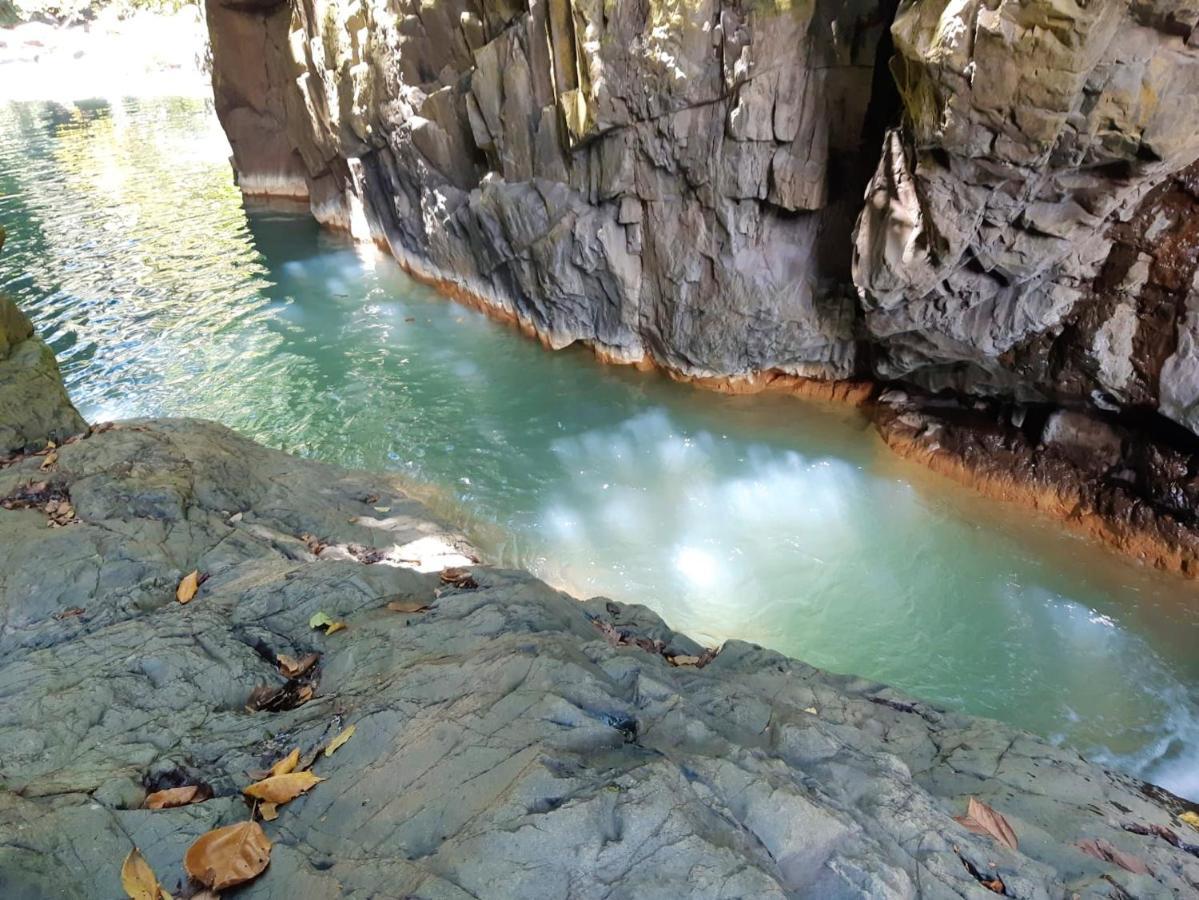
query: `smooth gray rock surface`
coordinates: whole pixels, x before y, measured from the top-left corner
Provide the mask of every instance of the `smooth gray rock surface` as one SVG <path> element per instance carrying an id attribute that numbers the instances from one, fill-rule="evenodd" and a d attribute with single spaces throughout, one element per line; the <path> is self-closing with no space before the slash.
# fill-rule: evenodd
<path id="1" fill-rule="evenodd" d="M 462 540 L 406 496 L 392 477 L 342 471 L 267 450 L 209 422 L 168 420 L 124 422 L 64 446 L 47 471 L 35 455 L 0 469 L 0 498 L 42 481 L 74 506 L 78 521 L 52 528 L 39 507 L 0 512 L 0 897 L 118 897 L 120 862 L 135 844 L 177 897 L 185 849 L 200 833 L 250 815 L 238 791 L 293 746 L 308 751 L 352 723 L 356 735 L 313 770 L 326 780 L 264 825 L 274 845 L 269 869 L 236 896 L 294 898 L 992 897 L 971 871 L 1020 897 L 1188 896 L 1199 886 L 1199 853 L 1123 827 L 1161 825 L 1198 844 L 1199 835 L 1173 819 L 1182 802 L 1084 762 L 1075 754 L 996 723 L 938 711 L 872 682 L 830 675 L 757 647 L 730 641 L 706 667 L 672 666 L 663 655 L 702 652 L 644 608 L 571 599 L 524 573 L 474 566 L 475 590 L 446 586 L 428 569 L 470 553 Z M 288 711 L 248 713 L 243 706 L 256 685 L 282 686 L 274 657 L 320 652 L 313 699 Z M 974 795 L 1007 816 L 1020 842 L 1016 852 L 954 823 Z M 200 804 L 160 812 L 138 808 L 147 790 L 203 782 L 215 796 Z M 1152 874 L 1136 874 L 1084 854 L 1073 844 L 1099 838 L 1146 863 Z M 189 605 L 175 602 L 175 585 L 192 568 L 209 575 Z M 308 627 L 316 611 L 348 624 L 331 636 Z M 409 615 L 385 609 L 393 599 L 427 602 L 429 611 Z M 604 632 L 647 644 L 614 647 Z"/>

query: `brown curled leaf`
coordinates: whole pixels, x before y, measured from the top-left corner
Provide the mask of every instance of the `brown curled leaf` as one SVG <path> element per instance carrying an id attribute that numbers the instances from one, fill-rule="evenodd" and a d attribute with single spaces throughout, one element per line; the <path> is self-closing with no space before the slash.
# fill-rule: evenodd
<path id="1" fill-rule="evenodd" d="M 152 792 L 147 796 L 143 804 L 144 808 L 154 810 L 175 808 L 197 802 L 201 802 L 204 798 L 199 785 L 189 785 Z"/>
<path id="2" fill-rule="evenodd" d="M 184 857 L 184 866 L 189 876 L 201 884 L 216 891 L 244 883 L 258 876 L 269 864 L 272 844 L 256 821 L 246 821 L 211 831 L 203 835 L 190 846 Z"/>
<path id="3" fill-rule="evenodd" d="M 177 601 L 181 604 L 187 604 L 196 596 L 199 586 L 199 574 L 198 570 L 193 570 L 182 579 L 177 586 L 176 595 Z"/>
<path id="4" fill-rule="evenodd" d="M 289 774 L 295 771 L 300 758 L 300 749 L 297 747 L 284 757 L 274 763 L 270 769 L 270 776 L 277 776 Z"/>
<path id="5" fill-rule="evenodd" d="M 976 798 L 970 797 L 966 815 L 952 818 L 971 832 L 989 836 L 1013 851 L 1018 849 L 1018 842 L 1015 833 L 1005 818 L 999 813 Z"/>

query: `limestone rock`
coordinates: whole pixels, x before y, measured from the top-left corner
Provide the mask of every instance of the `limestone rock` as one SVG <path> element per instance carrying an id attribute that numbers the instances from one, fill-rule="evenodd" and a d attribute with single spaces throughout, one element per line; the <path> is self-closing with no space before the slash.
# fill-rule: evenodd
<path id="1" fill-rule="evenodd" d="M 731 375 L 771 370 L 830 378 L 849 377 L 856 368 L 854 299 L 848 289 L 852 222 L 873 161 L 872 74 L 889 18 L 887 0 L 835 0 L 738 8 L 711 3 L 598 3 L 586 0 L 383 2 L 372 0 L 260 5 L 208 0 L 217 111 L 231 140 L 240 183 L 246 191 L 307 196 L 318 219 L 386 243 L 405 266 L 454 290 L 480 298 L 530 327 L 554 348 L 584 340 L 619 361 L 648 359 L 690 375 Z"/>
<path id="2" fill-rule="evenodd" d="M 469 555 L 469 547 L 385 476 L 347 472 L 259 447 L 212 423 L 169 420 L 124 422 L 63 447 L 51 481 L 77 508 L 78 521 L 52 530 L 39 509 L 0 511 L 0 767 L 0 894 L 9 899 L 118 897 L 120 862 L 135 843 L 168 889 L 179 894 L 183 851 L 201 832 L 248 817 L 240 790 L 261 770 L 297 746 L 311 750 L 352 724 L 354 738 L 314 768 L 324 780 L 264 825 L 274 844 L 270 868 L 238 896 L 487 898 L 985 896 L 978 878 L 1001 878 L 1010 896 L 1184 895 L 1199 879 L 1199 859 L 1157 837 L 1124 828 L 1174 827 L 1181 800 L 1086 763 L 1075 754 L 995 723 L 940 711 L 874 683 L 828 674 L 748 644 L 731 641 L 707 666 L 671 666 L 665 655 L 698 656 L 703 650 L 642 607 L 571 599 L 524 573 L 475 566 L 476 588 L 447 587 L 402 549 L 424 539 Z M 308 702 L 275 712 L 244 709 L 255 685 L 282 686 L 275 656 L 321 653 Z M 1014 852 L 955 823 L 974 795 L 1006 816 L 1021 843 Z M 213 799 L 166 811 L 136 809 L 142 793 L 183 783 L 207 785 Z M 1099 838 L 1147 863 L 1152 875 L 1137 875 L 1085 855 L 1073 844 Z M 31 458 L 0 468 L 0 497 L 46 475 Z M 174 585 L 192 568 L 210 576 L 187 606 L 175 602 Z M 313 556 L 313 538 L 328 546 L 370 548 L 343 560 Z M 347 629 L 326 636 L 308 626 L 316 611 L 346 622 Z M 396 599 L 428 610 L 408 615 L 385 608 Z M 384 521 L 373 510 L 378 502 L 392 507 Z"/>
<path id="3" fill-rule="evenodd" d="M 924 385 L 1029 399 L 1154 408 L 1194 428 L 1193 322 L 1188 298 L 1199 257 L 1199 233 L 1193 224 L 1199 207 L 1199 49 L 1194 12 L 1171 0 L 1104 0 L 1083 4 L 1041 0 L 903 0 L 892 28 L 897 53 L 892 65 L 906 112 L 902 125 L 890 131 L 857 228 L 854 278 L 860 290 L 869 340 L 878 344 L 877 375 Z"/>

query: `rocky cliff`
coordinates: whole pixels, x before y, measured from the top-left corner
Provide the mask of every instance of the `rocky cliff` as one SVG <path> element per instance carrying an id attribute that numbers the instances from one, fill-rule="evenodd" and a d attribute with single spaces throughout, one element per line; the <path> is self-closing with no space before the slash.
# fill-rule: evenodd
<path id="1" fill-rule="evenodd" d="M 855 280 L 862 290 L 865 333 L 876 349 L 874 370 L 880 378 L 910 380 L 931 389 L 946 388 L 1107 408 L 1153 408 L 1194 430 L 1199 421 L 1192 409 L 1199 397 L 1195 276 L 1199 246 L 1199 6 L 1174 0 L 1074 3 L 1055 0 L 950 3 L 924 0 L 903 5 L 892 27 L 896 49 L 892 65 L 905 110 L 901 125 L 888 133 L 856 236 Z"/>
<path id="2" fill-rule="evenodd" d="M 1054 500 L 1040 504 L 1152 564 L 1198 574 L 1199 379 L 1199 9 L 1184 0 L 867 0 L 776 3 L 408 0 L 208 0 L 216 102 L 245 192 L 307 198 L 317 219 L 385 245 L 414 274 L 518 324 L 553 347 L 584 341 L 605 359 L 651 366 L 724 390 L 775 388 L 861 399 L 875 382 L 903 387 L 907 425 L 880 407 L 875 417 L 891 445 L 1000 496 L 1031 498 L 1051 481 Z M 1093 417 L 1081 430 L 1118 451 L 1088 457 L 1074 445 L 1066 468 L 1044 455 L 1064 435 L 1043 429 L 1062 406 Z M 947 445 L 940 440 L 947 403 L 985 427 Z"/>
<path id="3" fill-rule="evenodd" d="M 741 378 L 776 372 L 831 380 L 864 376 L 1032 401 L 1157 410 L 1193 429 L 1199 426 L 1195 272 L 1199 254 L 1199 9 L 1181 0 L 965 0 L 733 3 L 442 0 L 420 3 L 209 0 L 216 99 L 245 191 L 308 197 L 316 217 L 385 243 L 413 270 L 514 317 L 554 347 L 585 340 L 610 359 L 652 362 L 687 376 Z"/>
<path id="4" fill-rule="evenodd" d="M 241 184 L 247 192 L 307 196 L 317 217 L 386 243 L 412 269 L 514 317 L 556 348 L 581 340 L 618 361 L 650 360 L 688 375 L 738 375 L 774 370 L 829 379 L 850 377 L 858 368 L 850 236 L 893 91 L 877 70 L 889 47 L 887 0 L 819 0 L 796 5 L 694 3 L 445 2 L 253 3 L 212 1 L 208 6 L 217 108 L 230 139 Z"/>

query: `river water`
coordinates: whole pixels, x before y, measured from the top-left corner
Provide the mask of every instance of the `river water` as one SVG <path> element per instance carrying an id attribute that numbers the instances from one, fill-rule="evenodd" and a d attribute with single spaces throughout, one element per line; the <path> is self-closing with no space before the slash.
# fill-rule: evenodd
<path id="1" fill-rule="evenodd" d="M 59 355 L 71 394 L 89 421 L 150 414 L 215 418 L 269 445 L 351 466 L 396 470 L 427 486 L 436 508 L 468 529 L 493 562 L 524 566 L 571 592 L 647 603 L 678 628 L 711 643 L 734 637 L 758 642 L 826 668 L 882 680 L 939 704 L 1017 724 L 1199 800 L 1199 586 L 1126 562 L 1026 511 L 992 504 L 890 454 L 855 413 L 783 397 L 726 397 L 596 362 L 582 349 L 551 353 L 513 331 L 413 283 L 385 256 L 319 230 L 306 216 L 244 204 L 230 177 L 227 146 L 209 106 L 195 99 L 0 106 L 0 220 L 11 234 L 0 264 L 0 285 L 30 313 Z"/>

